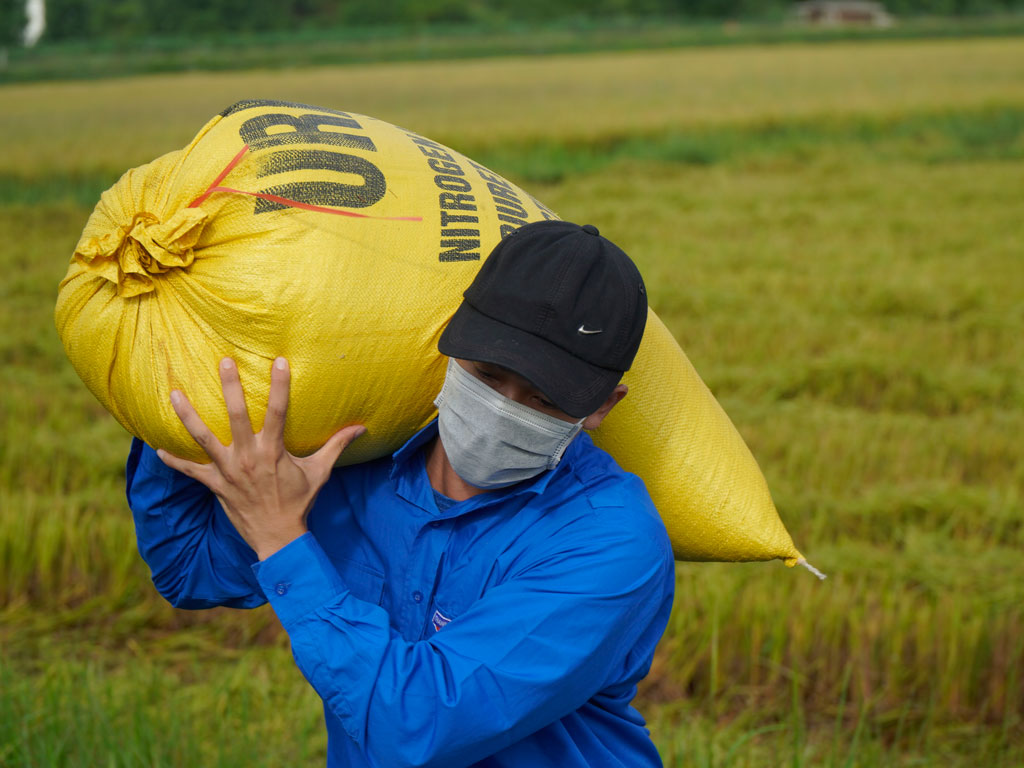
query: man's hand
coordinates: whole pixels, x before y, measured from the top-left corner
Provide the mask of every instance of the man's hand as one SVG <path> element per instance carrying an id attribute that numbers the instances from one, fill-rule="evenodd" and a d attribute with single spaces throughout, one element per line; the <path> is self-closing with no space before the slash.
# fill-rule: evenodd
<path id="1" fill-rule="evenodd" d="M 183 393 L 175 389 L 171 394 L 173 408 L 187 430 L 212 460 L 210 464 L 200 464 L 176 457 L 161 449 L 156 453 L 166 465 L 203 483 L 215 493 L 232 523 L 262 561 L 307 531 L 306 518 L 318 492 L 326 481 L 339 455 L 352 441 L 367 431 L 362 425 L 349 426 L 335 433 L 319 451 L 303 459 L 286 451 L 283 436 L 290 386 L 290 371 L 285 358 L 277 358 L 273 363 L 267 410 L 262 430 L 254 435 L 236 365 L 230 358 L 223 358 L 219 368 L 233 442 L 225 447 L 208 428 Z"/>

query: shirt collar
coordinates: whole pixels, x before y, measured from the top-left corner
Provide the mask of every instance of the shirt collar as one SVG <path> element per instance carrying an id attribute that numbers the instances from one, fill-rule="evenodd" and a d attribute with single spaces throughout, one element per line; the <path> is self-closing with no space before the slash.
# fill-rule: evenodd
<path id="1" fill-rule="evenodd" d="M 392 477 L 394 477 L 399 467 L 403 465 L 438 434 L 438 421 L 436 417 L 418 431 L 401 446 L 392 456 L 393 460 Z"/>

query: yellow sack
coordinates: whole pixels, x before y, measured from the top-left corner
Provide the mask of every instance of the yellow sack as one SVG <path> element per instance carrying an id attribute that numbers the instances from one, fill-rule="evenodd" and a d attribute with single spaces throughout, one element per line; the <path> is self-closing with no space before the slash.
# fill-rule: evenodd
<path id="1" fill-rule="evenodd" d="M 255 428 L 265 416 L 271 360 L 280 355 L 291 361 L 292 389 L 285 439 L 290 451 L 308 455 L 344 424 L 363 422 L 369 431 L 342 456 L 346 463 L 362 462 L 391 452 L 434 416 L 432 401 L 443 381 L 444 363 L 436 341 L 482 261 L 501 237 L 526 222 L 557 217 L 518 187 L 451 149 L 371 117 L 286 102 L 248 100 L 212 119 L 188 146 L 126 173 L 101 199 L 86 226 L 59 291 L 55 321 L 69 359 L 89 389 L 130 433 L 182 457 L 207 460 L 170 408 L 169 392 L 180 387 L 223 443 L 231 439 L 218 376 L 218 361 L 226 355 L 236 359 Z M 691 560 L 785 560 L 792 565 L 800 556 L 778 517 L 756 461 L 668 331 L 652 312 L 638 357 L 626 380 L 631 392 L 595 434 L 596 441 L 646 482 L 667 526 L 677 558 Z"/>

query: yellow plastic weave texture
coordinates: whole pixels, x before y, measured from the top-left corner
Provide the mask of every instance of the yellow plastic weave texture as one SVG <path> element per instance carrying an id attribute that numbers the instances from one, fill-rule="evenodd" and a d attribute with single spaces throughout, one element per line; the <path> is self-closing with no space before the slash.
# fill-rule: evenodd
<path id="1" fill-rule="evenodd" d="M 524 223 L 556 216 L 526 192 L 451 149 L 374 118 L 285 102 L 240 102 L 209 122 L 188 146 L 126 173 L 101 199 L 86 226 L 59 291 L 55 321 L 69 359 L 89 389 L 130 433 L 182 457 L 206 460 L 170 407 L 169 391 L 181 388 L 222 442 L 231 439 L 216 366 L 224 355 L 236 359 L 256 430 L 265 416 L 271 361 L 280 354 L 291 361 L 292 389 L 285 440 L 290 451 L 308 455 L 342 425 L 364 422 L 369 431 L 344 454 L 344 463 L 359 463 L 392 452 L 433 416 L 432 401 L 443 380 L 444 365 L 436 341 L 484 258 L 503 235 Z M 645 480 L 669 530 L 677 557 L 692 560 L 794 560 L 798 555 L 775 510 L 756 462 L 671 335 L 652 313 L 640 353 L 627 378 L 630 393 L 594 437 L 626 467 Z"/>
<path id="2" fill-rule="evenodd" d="M 800 556 L 776 512 L 765 480 L 744 441 L 661 320 L 650 310 L 643 341 L 632 368 L 623 379 L 630 389 L 626 398 L 617 405 L 594 435 L 595 442 L 614 456 L 622 467 L 642 477 L 662 516 L 678 559 L 738 561 L 784 558 L 792 566 Z"/>

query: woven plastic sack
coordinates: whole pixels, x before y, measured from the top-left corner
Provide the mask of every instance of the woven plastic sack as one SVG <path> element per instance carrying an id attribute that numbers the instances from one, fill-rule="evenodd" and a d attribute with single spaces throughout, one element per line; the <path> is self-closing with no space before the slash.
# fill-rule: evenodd
<path id="1" fill-rule="evenodd" d="M 504 234 L 527 222 L 556 216 L 518 187 L 449 148 L 372 117 L 285 102 L 251 101 L 238 103 L 210 121 L 187 147 L 128 172 L 104 194 L 87 223 L 59 292 L 55 321 L 68 357 L 88 388 L 127 430 L 152 445 L 195 460 L 207 460 L 170 408 L 169 391 L 180 387 L 223 443 L 231 440 L 216 364 L 225 355 L 236 359 L 254 427 L 259 428 L 265 414 L 271 361 L 279 355 L 289 358 L 293 381 L 285 439 L 289 451 L 308 455 L 344 424 L 365 423 L 369 432 L 342 455 L 345 463 L 361 462 L 390 453 L 433 416 L 432 401 L 444 378 L 444 361 L 436 349 L 437 339 L 486 255 Z M 800 557 L 777 514 L 756 461 L 668 331 L 652 312 L 637 360 L 625 380 L 631 392 L 594 435 L 597 442 L 645 480 L 667 526 L 677 558 L 691 560 L 796 560 Z"/>

